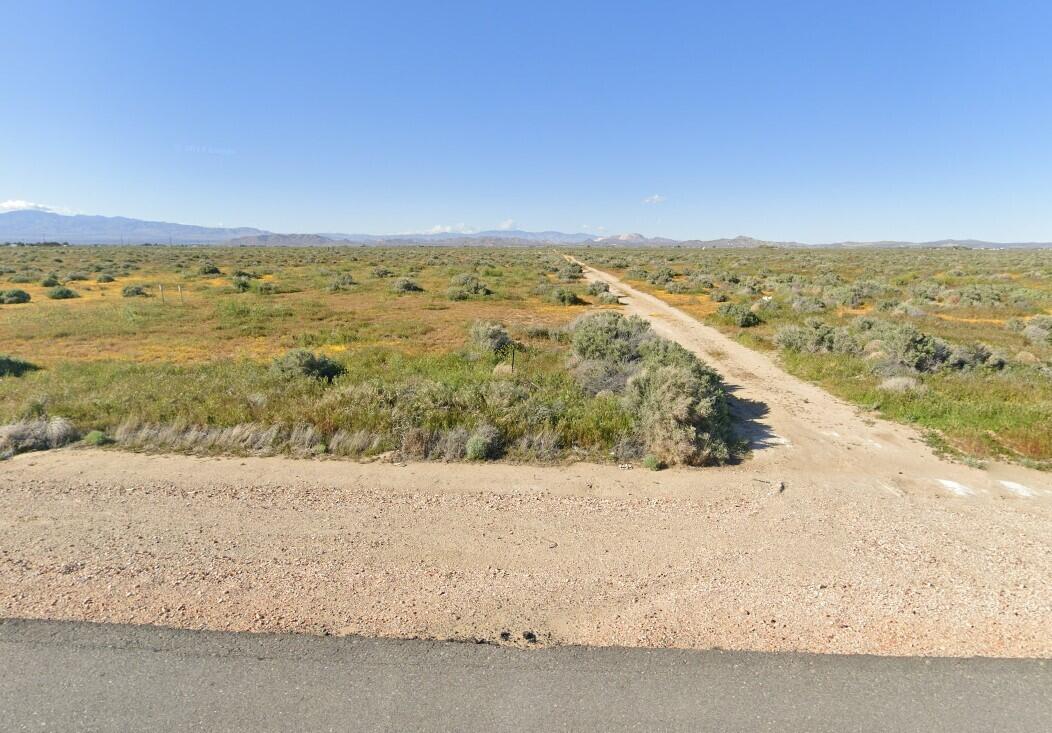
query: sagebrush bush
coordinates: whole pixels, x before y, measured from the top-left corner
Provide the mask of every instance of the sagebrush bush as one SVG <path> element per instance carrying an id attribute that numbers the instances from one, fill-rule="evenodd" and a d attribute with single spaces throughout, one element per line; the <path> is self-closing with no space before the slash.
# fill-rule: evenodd
<path id="1" fill-rule="evenodd" d="M 604 392 L 620 394 L 623 407 L 633 418 L 638 441 L 649 452 L 665 463 L 697 465 L 726 462 L 731 458 L 735 442 L 732 436 L 726 389 L 719 375 L 684 348 L 653 333 L 648 323 L 637 317 L 627 317 L 612 311 L 602 311 L 578 319 L 571 325 L 574 356 L 571 368 L 583 389 L 593 394 Z"/>
<path id="2" fill-rule="evenodd" d="M 305 376 L 330 382 L 345 372 L 345 367 L 339 363 L 323 355 L 316 354 L 306 349 L 294 349 L 273 361 L 271 367 L 274 372 L 284 377 L 294 377 Z"/>
<path id="3" fill-rule="evenodd" d="M 563 305 L 577 305 L 583 302 L 575 292 L 569 289 L 561 287 L 555 287 L 553 288 L 545 288 L 543 294 L 546 300 L 553 303 Z"/>
<path id="4" fill-rule="evenodd" d="M 566 262 L 559 267 L 556 273 L 558 279 L 564 282 L 575 282 L 583 277 L 583 268 L 579 264 L 572 262 Z"/>
<path id="5" fill-rule="evenodd" d="M 55 275 L 49 275 L 41 280 L 41 286 L 51 288 L 60 286 L 62 284 L 60 279 Z"/>
<path id="6" fill-rule="evenodd" d="M 408 278 L 403 277 L 393 281 L 391 285 L 391 291 L 399 294 L 417 292 L 422 292 L 423 288 L 414 281 Z"/>
<path id="7" fill-rule="evenodd" d="M 640 355 L 640 348 L 643 342 L 657 338 L 647 322 L 637 316 L 626 317 L 614 311 L 602 311 L 580 317 L 571 324 L 571 341 L 574 353 L 582 359 L 622 362 L 637 360 Z"/>
<path id="8" fill-rule="evenodd" d="M 9 289 L 0 291 L 0 304 L 20 304 L 30 302 L 31 296 L 26 291 L 19 289 Z"/>
<path id="9" fill-rule="evenodd" d="M 122 288 L 122 297 L 147 297 L 148 294 L 144 286 L 138 285 L 127 285 Z"/>
<path id="10" fill-rule="evenodd" d="M 47 297 L 51 299 L 61 300 L 64 299 L 70 299 L 78 297 L 78 294 L 73 290 L 64 286 L 58 286 L 60 287 L 55 287 L 47 291 Z"/>
<path id="11" fill-rule="evenodd" d="M 587 290 L 588 294 L 591 295 L 596 296 L 609 291 L 609 286 L 605 281 L 596 280 L 589 283 Z"/>
<path id="12" fill-rule="evenodd" d="M 499 355 L 514 347 L 514 342 L 503 325 L 497 322 L 480 320 L 473 323 L 470 330 L 470 338 L 471 346 L 477 351 L 492 355 Z"/>
<path id="13" fill-rule="evenodd" d="M 477 461 L 493 459 L 499 457 L 501 446 L 501 433 L 494 425 L 484 424 L 477 427 L 467 440 L 465 447 L 465 457 L 469 460 Z"/>
<path id="14" fill-rule="evenodd" d="M 741 303 L 725 303 L 717 309 L 717 316 L 737 326 L 745 328 L 756 326 L 762 322 L 757 314 L 753 312 L 747 304 Z"/>
<path id="15" fill-rule="evenodd" d="M 492 294 L 492 290 L 478 278 L 471 274 L 459 274 L 450 279 L 450 287 L 447 294 L 452 300 L 462 300 L 474 296 L 486 296 Z"/>
<path id="16" fill-rule="evenodd" d="M 101 273 L 96 279 L 96 283 L 110 283 L 115 281 L 115 278 L 111 275 L 107 273 Z"/>
<path id="17" fill-rule="evenodd" d="M 358 283 L 350 273 L 341 273 L 334 278 L 327 287 L 327 291 L 333 293 L 347 291 Z"/>

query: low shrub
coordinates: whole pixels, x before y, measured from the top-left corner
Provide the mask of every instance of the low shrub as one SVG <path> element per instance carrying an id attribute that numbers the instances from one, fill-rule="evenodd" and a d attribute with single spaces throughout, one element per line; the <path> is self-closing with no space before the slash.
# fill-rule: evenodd
<path id="1" fill-rule="evenodd" d="M 751 310 L 747 304 L 741 303 L 725 303 L 717 309 L 717 316 L 722 319 L 737 326 L 744 328 L 752 327 L 760 324 L 761 320 L 759 316 Z"/>
<path id="2" fill-rule="evenodd" d="M 337 377 L 344 373 L 345 369 L 342 365 L 326 356 L 317 354 L 305 349 L 293 349 L 272 362 L 272 370 L 283 377 L 307 377 L 331 382 Z"/>
<path id="3" fill-rule="evenodd" d="M 46 293 L 47 297 L 51 299 L 61 300 L 64 299 L 70 299 L 79 297 L 75 291 L 65 286 L 59 286 L 51 289 Z"/>
<path id="4" fill-rule="evenodd" d="M 110 283 L 115 281 L 115 279 L 112 275 L 105 273 L 101 273 L 96 279 L 96 283 Z"/>
<path id="5" fill-rule="evenodd" d="M 475 350 L 486 354 L 499 355 L 514 347 L 515 343 L 509 335 L 505 327 L 501 323 L 490 321 L 475 321 L 472 325 L 470 331 L 470 343 Z"/>
<path id="6" fill-rule="evenodd" d="M 848 329 L 841 327 L 833 327 L 815 319 L 808 319 L 803 326 L 792 325 L 783 327 L 776 332 L 773 342 L 780 348 L 796 352 L 819 353 L 823 352 L 834 353 L 858 353 L 860 350 L 857 342 Z"/>
<path id="7" fill-rule="evenodd" d="M 596 280 L 589 283 L 587 290 L 589 295 L 597 296 L 601 294 L 609 291 L 609 284 L 603 281 Z"/>
<path id="8" fill-rule="evenodd" d="M 222 273 L 219 267 L 213 264 L 204 264 L 199 267 L 197 271 L 200 276 L 210 276 L 221 275 Z"/>
<path id="9" fill-rule="evenodd" d="M 667 466 L 658 458 L 652 454 L 648 454 L 643 457 L 641 463 L 643 467 L 653 471 L 658 471 L 663 469 Z"/>
<path id="10" fill-rule="evenodd" d="M 30 302 L 31 297 L 26 291 L 19 289 L 10 289 L 6 290 L 0 291 L 0 304 L 20 304 Z"/>
<path id="11" fill-rule="evenodd" d="M 565 282 L 575 282 L 583 277 L 583 268 L 579 264 L 572 262 L 566 262 L 557 269 L 556 275 L 559 280 Z"/>
<path id="12" fill-rule="evenodd" d="M 469 274 L 460 274 L 453 277 L 450 282 L 450 287 L 446 295 L 452 300 L 463 300 L 475 296 L 486 296 L 492 294 L 492 291 L 480 280 L 476 276 Z"/>
<path id="13" fill-rule="evenodd" d="M 583 302 L 576 293 L 568 289 L 560 287 L 556 287 L 549 290 L 546 295 L 546 300 L 553 303 L 563 305 L 579 305 Z"/>
<path id="14" fill-rule="evenodd" d="M 619 296 L 611 292 L 602 292 L 596 298 L 596 303 L 603 305 L 620 305 L 620 300 Z"/>
<path id="15" fill-rule="evenodd" d="M 49 275 L 41 280 L 41 286 L 50 288 L 52 287 L 56 287 L 61 285 L 61 280 L 57 276 L 53 275 Z"/>
<path id="16" fill-rule="evenodd" d="M 627 362 L 639 359 L 641 346 L 646 341 L 657 338 L 647 322 L 637 316 L 626 317 L 614 311 L 603 311 L 580 317 L 570 325 L 571 341 L 574 354 L 581 359 L 614 362 Z"/>
<path id="17" fill-rule="evenodd" d="M 92 430 L 83 437 L 81 442 L 86 445 L 99 447 L 113 443 L 114 441 L 103 432 L 99 430 Z"/>
<path id="18" fill-rule="evenodd" d="M 501 434 L 497 428 L 488 424 L 483 424 L 476 428 L 467 441 L 465 447 L 465 457 L 469 460 L 477 461 L 493 459 L 499 457 L 501 444 Z"/>
<path id="19" fill-rule="evenodd" d="M 326 288 L 328 292 L 333 293 L 346 291 L 358 284 L 350 273 L 341 273 L 332 280 Z"/>
<path id="20" fill-rule="evenodd" d="M 144 286 L 138 285 L 127 285 L 122 288 L 122 297 L 147 297 L 148 294 Z"/>
<path id="21" fill-rule="evenodd" d="M 408 278 L 403 277 L 395 280 L 391 285 L 391 291 L 398 294 L 401 294 L 417 292 L 422 292 L 423 288 L 419 286 L 416 282 Z"/>

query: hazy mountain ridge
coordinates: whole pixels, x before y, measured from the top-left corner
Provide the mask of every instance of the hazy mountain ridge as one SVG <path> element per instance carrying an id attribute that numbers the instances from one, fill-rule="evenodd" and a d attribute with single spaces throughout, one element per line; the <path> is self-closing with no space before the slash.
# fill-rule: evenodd
<path id="1" fill-rule="evenodd" d="M 239 237 L 266 234 L 264 230 L 249 227 L 229 228 L 200 226 L 126 218 L 89 215 L 66 215 L 34 210 L 19 210 L 0 214 L 0 241 L 32 241 L 51 240 L 82 244 L 147 243 L 207 244 Z"/>
<path id="2" fill-rule="evenodd" d="M 494 230 L 467 233 L 449 232 L 381 235 L 329 233 L 277 233 L 250 227 L 210 227 L 118 217 L 86 215 L 68 215 L 36 210 L 17 210 L 0 214 L 0 242 L 21 242 L 58 241 L 80 244 L 156 243 L 161 244 L 225 244 L 235 246 L 328 246 L 344 244 L 370 244 L 390 246 L 429 244 L 448 246 L 491 246 L 496 247 L 562 245 L 620 247 L 652 247 L 669 246 L 699 248 L 761 247 L 904 247 L 1045 248 L 1052 247 L 1050 242 L 997 243 L 971 239 L 945 239 L 918 243 L 894 240 L 864 242 L 852 241 L 812 244 L 789 241 L 769 241 L 741 235 L 732 238 L 679 240 L 628 233 L 598 237 L 590 234 L 552 231 Z"/>

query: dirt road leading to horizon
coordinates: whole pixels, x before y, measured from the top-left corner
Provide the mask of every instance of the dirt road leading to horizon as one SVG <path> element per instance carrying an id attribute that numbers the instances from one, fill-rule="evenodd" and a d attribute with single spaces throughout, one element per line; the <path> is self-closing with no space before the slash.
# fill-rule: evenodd
<path id="1" fill-rule="evenodd" d="M 745 346 L 652 295 L 633 288 L 613 275 L 590 267 L 586 263 L 570 257 L 584 267 L 586 279 L 607 282 L 622 298 L 626 311 L 649 320 L 657 333 L 678 343 L 700 356 L 722 374 L 733 392 L 737 420 L 743 437 L 748 438 L 754 451 L 753 464 L 782 471 L 788 476 L 813 475 L 834 468 L 840 475 L 877 492 L 931 494 L 961 497 L 1029 499 L 1052 498 L 1052 475 L 1010 464 L 991 463 L 984 470 L 949 462 L 935 455 L 913 428 L 872 417 L 821 389 L 788 374 L 770 357 Z"/>

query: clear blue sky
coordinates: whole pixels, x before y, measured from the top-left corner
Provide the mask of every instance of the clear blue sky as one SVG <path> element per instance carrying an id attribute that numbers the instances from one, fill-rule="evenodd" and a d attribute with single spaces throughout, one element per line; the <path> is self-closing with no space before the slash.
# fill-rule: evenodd
<path id="1" fill-rule="evenodd" d="M 739 234 L 798 240 L 969 237 L 1002 240 L 1052 240 L 1052 2 L 636 2 L 342 3 L 54 2 L 6 2 L 0 25 L 0 201 L 22 200 L 67 210 L 212 225 L 248 225 L 279 231 L 403 232 L 445 227 L 582 230 L 703 238 Z"/>

